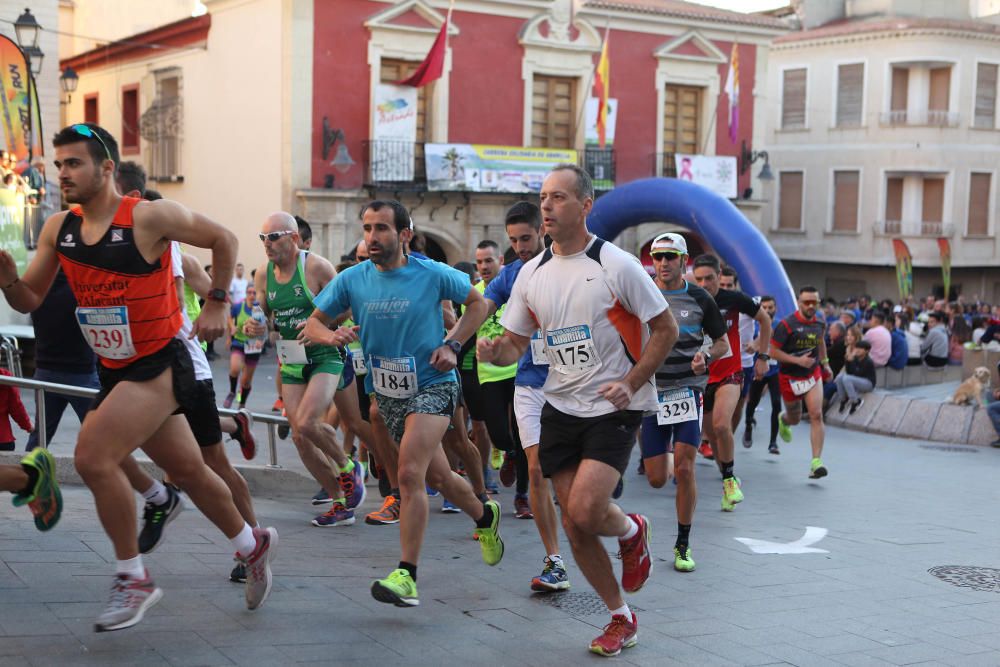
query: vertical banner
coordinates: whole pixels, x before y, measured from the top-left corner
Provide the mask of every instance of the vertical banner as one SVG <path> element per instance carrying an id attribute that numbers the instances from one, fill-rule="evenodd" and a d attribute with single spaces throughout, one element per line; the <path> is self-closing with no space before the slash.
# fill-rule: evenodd
<path id="1" fill-rule="evenodd" d="M 588 97 L 585 103 L 585 145 L 589 147 L 601 147 L 598 124 L 601 101 L 598 97 Z M 606 108 L 605 135 L 605 144 L 602 148 L 612 148 L 614 144 L 618 105 L 618 100 L 614 98 L 608 98 Z"/>
<path id="2" fill-rule="evenodd" d="M 951 251 L 949 239 L 944 238 L 938 238 L 937 241 L 941 258 L 941 262 L 943 285 L 943 297 L 946 301 L 950 301 L 951 271 Z"/>
<path id="3" fill-rule="evenodd" d="M 912 282 L 913 278 L 912 269 L 912 257 L 906 243 L 900 239 L 892 239 L 893 246 L 896 259 L 896 266 L 897 280 L 901 301 L 904 301 L 912 295 Z"/>
<path id="4" fill-rule="evenodd" d="M 18 162 L 28 160 L 29 149 L 33 148 L 35 155 L 41 155 L 41 134 L 40 116 L 37 101 L 37 91 L 33 90 L 30 72 L 22 52 L 10 38 L 0 35 L 0 126 L 3 130 L 6 149 L 16 155 Z"/>
<path id="5" fill-rule="evenodd" d="M 27 251 L 24 238 L 24 225 L 25 203 L 23 194 L 6 188 L 0 188 L 0 249 L 9 252 L 15 261 L 19 274 L 23 274 L 27 264 Z"/>
<path id="6" fill-rule="evenodd" d="M 370 152 L 371 176 L 373 181 L 413 181 L 414 171 L 417 118 L 417 87 L 388 84 L 378 84 L 376 88 L 373 102 L 372 137 Z"/>

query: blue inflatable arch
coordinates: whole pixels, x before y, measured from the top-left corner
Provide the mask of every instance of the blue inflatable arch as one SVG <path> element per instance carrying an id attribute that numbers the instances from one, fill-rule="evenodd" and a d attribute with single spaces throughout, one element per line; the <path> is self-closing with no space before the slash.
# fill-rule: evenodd
<path id="1" fill-rule="evenodd" d="M 651 178 L 632 182 L 614 189 L 597 200 L 587 221 L 589 231 L 604 239 L 613 240 L 625 229 L 645 222 L 666 222 L 675 224 L 696 233 L 704 239 L 724 261 L 736 269 L 743 289 L 753 295 L 771 294 L 777 301 L 777 317 L 783 317 L 796 310 L 796 300 L 793 289 L 782 264 L 760 231 L 728 200 L 702 186 L 683 180 L 663 178 Z"/>

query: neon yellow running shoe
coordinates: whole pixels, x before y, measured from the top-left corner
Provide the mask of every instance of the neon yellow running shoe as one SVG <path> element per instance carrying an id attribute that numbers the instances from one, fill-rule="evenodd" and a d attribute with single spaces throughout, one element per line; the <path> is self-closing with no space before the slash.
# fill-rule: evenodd
<path id="1" fill-rule="evenodd" d="M 784 421 L 784 412 L 779 415 L 779 424 L 778 431 L 779 435 L 784 442 L 790 443 L 792 439 L 792 434 L 790 426 Z"/>
<path id="2" fill-rule="evenodd" d="M 728 501 L 730 503 L 734 505 L 743 501 L 744 496 L 741 490 L 741 483 L 738 477 L 734 477 L 723 480 L 724 496 Z"/>
<path id="3" fill-rule="evenodd" d="M 504 461 L 504 453 L 500 450 L 494 447 L 492 449 L 490 465 L 494 470 L 498 470 L 501 468 Z"/>
<path id="4" fill-rule="evenodd" d="M 695 570 L 695 563 L 692 558 L 690 546 L 685 545 L 683 549 L 675 546 L 674 551 L 675 558 L 674 565 L 675 570 L 682 572 L 691 572 Z"/>
<path id="5" fill-rule="evenodd" d="M 20 462 L 22 466 L 30 467 L 36 470 L 38 475 L 37 479 L 29 494 L 15 494 L 13 498 L 13 504 L 18 507 L 28 505 L 33 515 L 36 528 L 41 531 L 47 531 L 53 528 L 60 519 L 63 506 L 63 502 L 56 475 L 56 466 L 55 459 L 45 447 L 37 447 L 22 458 Z"/>
<path id="6" fill-rule="evenodd" d="M 818 479 L 827 476 L 828 472 L 820 458 L 813 458 L 811 464 L 810 473 L 809 477 L 812 479 Z"/>
<path id="7" fill-rule="evenodd" d="M 398 607 L 404 607 L 419 606 L 419 601 L 416 583 L 407 570 L 403 569 L 394 569 L 386 578 L 374 581 L 371 587 L 371 593 L 374 599 L 381 602 L 392 604 Z"/>
<path id="8" fill-rule="evenodd" d="M 483 561 L 492 567 L 500 562 L 504 553 L 504 544 L 500 536 L 498 529 L 501 513 L 500 504 L 494 500 L 489 500 L 484 505 L 493 511 L 493 519 L 490 526 L 486 528 L 475 528 L 473 538 L 478 540 L 481 549 Z"/>

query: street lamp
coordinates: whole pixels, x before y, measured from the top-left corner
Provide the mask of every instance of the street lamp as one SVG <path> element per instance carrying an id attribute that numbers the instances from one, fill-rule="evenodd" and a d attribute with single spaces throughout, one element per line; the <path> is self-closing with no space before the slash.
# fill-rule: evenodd
<path id="1" fill-rule="evenodd" d="M 41 71 L 44 54 L 38 46 L 39 33 L 41 28 L 29 8 L 25 8 L 25 12 L 17 18 L 14 24 L 16 39 L 28 66 L 28 91 L 27 125 L 25 135 L 29 165 L 32 160 L 34 143 L 32 121 L 33 111 L 31 107 L 33 97 L 34 79 Z"/>
<path id="2" fill-rule="evenodd" d="M 37 77 L 40 73 L 44 56 L 44 54 L 40 48 L 36 46 L 30 46 L 22 49 L 32 75 Z"/>
<path id="3" fill-rule="evenodd" d="M 76 91 L 79 81 L 79 77 L 73 68 L 68 65 L 61 73 L 59 79 L 60 86 L 63 92 L 67 94 L 66 102 L 61 102 L 61 104 L 69 104 L 71 100 L 71 95 Z"/>
<path id="4" fill-rule="evenodd" d="M 767 151 L 752 151 L 746 146 L 746 142 L 744 141 L 741 148 L 739 172 L 744 173 L 756 162 L 760 159 L 764 159 L 764 163 L 758 175 L 759 180 L 764 181 L 773 181 L 774 177 L 769 164 L 769 156 Z"/>
<path id="5" fill-rule="evenodd" d="M 14 24 L 17 42 L 23 50 L 30 48 L 37 48 L 39 34 L 41 27 L 31 13 L 30 8 L 25 8 L 25 12 L 17 18 Z"/>

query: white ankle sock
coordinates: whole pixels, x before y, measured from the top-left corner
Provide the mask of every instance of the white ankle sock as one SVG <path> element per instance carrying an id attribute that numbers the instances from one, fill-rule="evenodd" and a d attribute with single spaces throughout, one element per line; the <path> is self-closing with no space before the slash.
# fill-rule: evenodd
<path id="1" fill-rule="evenodd" d="M 142 494 L 145 500 L 156 505 L 161 505 L 165 503 L 169 500 L 169 495 L 166 486 L 158 480 L 154 480 L 153 485 Z"/>
<path id="2" fill-rule="evenodd" d="M 557 554 L 549 554 L 548 557 L 551 563 L 562 563 L 562 560 L 561 555 Z"/>
<path id="3" fill-rule="evenodd" d="M 631 623 L 632 617 L 631 612 L 627 604 L 626 604 L 619 608 L 611 611 L 612 616 L 616 616 L 620 615 L 625 616 Z"/>
<path id="4" fill-rule="evenodd" d="M 625 541 L 631 539 L 637 535 L 639 528 L 638 524 L 630 517 L 625 516 L 629 523 L 629 528 L 627 532 L 618 539 Z"/>
<path id="5" fill-rule="evenodd" d="M 233 547 L 238 555 L 246 557 L 253 553 L 256 547 L 256 539 L 253 533 L 253 529 L 245 522 L 244 526 L 239 534 L 230 540 Z"/>
<path id="6" fill-rule="evenodd" d="M 135 557 L 130 559 L 116 561 L 116 573 L 126 575 L 134 579 L 141 580 L 145 578 L 145 571 L 140 554 Z"/>

